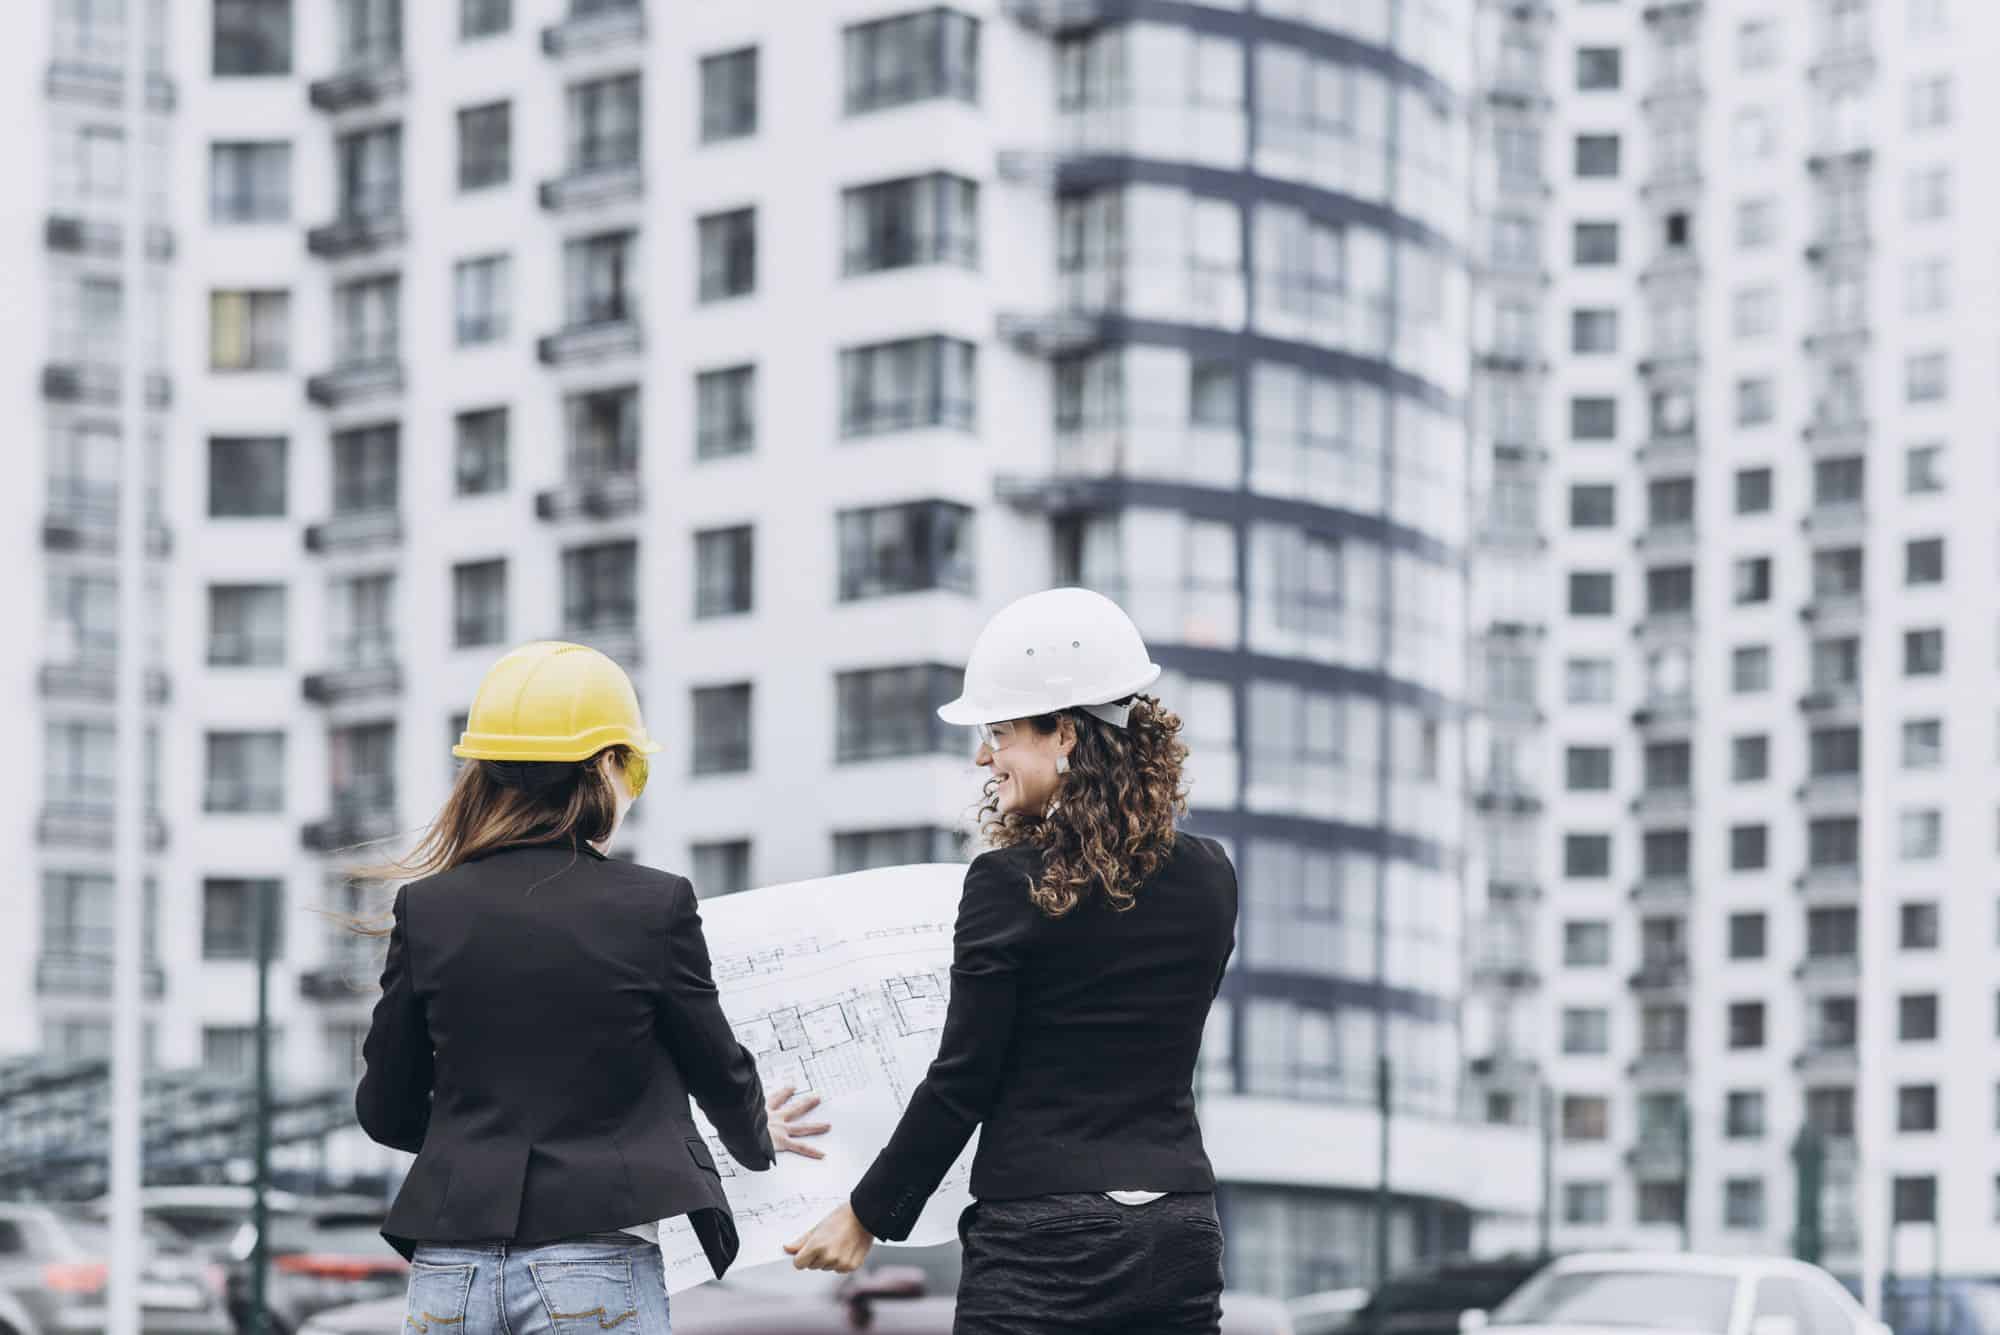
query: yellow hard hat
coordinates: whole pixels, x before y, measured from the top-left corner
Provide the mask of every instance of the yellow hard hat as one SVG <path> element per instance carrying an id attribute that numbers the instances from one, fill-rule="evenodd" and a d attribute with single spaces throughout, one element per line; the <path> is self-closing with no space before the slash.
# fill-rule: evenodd
<path id="1" fill-rule="evenodd" d="M 622 745 L 646 755 L 661 749 L 647 734 L 633 686 L 624 670 L 605 654 L 583 645 L 541 640 L 506 653 L 487 673 L 479 687 L 454 756 L 467 759 L 526 762 L 572 762 L 585 760 L 609 746 Z"/>

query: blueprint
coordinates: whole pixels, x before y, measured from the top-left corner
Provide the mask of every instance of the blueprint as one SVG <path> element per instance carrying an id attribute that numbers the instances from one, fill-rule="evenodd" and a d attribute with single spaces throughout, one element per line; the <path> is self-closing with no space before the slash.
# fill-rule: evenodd
<path id="1" fill-rule="evenodd" d="M 696 1108 L 696 1116 L 722 1175 L 741 1238 L 740 1267 L 788 1260 L 782 1250 L 842 1202 L 882 1148 L 937 1051 L 948 999 L 953 925 L 965 871 L 963 864 L 925 864 L 894 867 L 764 888 L 702 902 L 701 911 L 720 1000 L 740 1041 L 755 1055 L 766 1091 L 789 1086 L 824 1100 L 809 1120 L 831 1122 L 831 1132 L 810 1142 L 827 1154 L 817 1161 L 782 1153 L 775 1168 L 759 1174 L 740 1169 Z M 926 1208 L 906 1245 L 947 1242 L 968 1199 L 970 1145 Z M 678 1217 L 659 1226 L 670 1293 L 714 1278 L 687 1219 Z"/>

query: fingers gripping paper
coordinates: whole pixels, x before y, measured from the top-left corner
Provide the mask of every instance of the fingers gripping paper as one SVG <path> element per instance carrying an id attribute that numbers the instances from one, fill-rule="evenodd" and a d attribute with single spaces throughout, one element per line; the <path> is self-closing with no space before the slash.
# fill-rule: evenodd
<path id="1" fill-rule="evenodd" d="M 765 888 L 702 902 L 701 911 L 720 999 L 740 1041 L 754 1054 L 767 1092 L 791 1086 L 825 1100 L 809 1120 L 831 1122 L 832 1131 L 809 1142 L 827 1155 L 822 1161 L 781 1153 L 773 1170 L 755 1174 L 740 1170 L 697 1110 L 697 1118 L 720 1169 L 741 1238 L 740 1267 L 787 1260 L 782 1250 L 843 1201 L 885 1143 L 937 1052 L 948 999 L 953 927 L 965 870 L 961 864 L 927 864 L 889 868 Z M 948 1241 L 969 1198 L 970 1145 L 930 1201 L 906 1246 Z M 670 1293 L 714 1277 L 700 1245 L 684 1217 L 659 1226 Z"/>

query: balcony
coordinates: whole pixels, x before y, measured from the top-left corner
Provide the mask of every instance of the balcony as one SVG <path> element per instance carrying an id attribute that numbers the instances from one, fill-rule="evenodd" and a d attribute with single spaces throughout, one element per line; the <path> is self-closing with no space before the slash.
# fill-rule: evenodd
<path id="1" fill-rule="evenodd" d="M 1814 538 L 1857 537 L 1867 530 L 1867 512 L 1860 502 L 1838 502 L 1826 504 L 1816 504 L 1800 522 L 1801 530 Z"/>
<path id="2" fill-rule="evenodd" d="M 302 1000 L 323 1003 L 371 1001 L 382 963 L 371 943 L 360 940 L 341 939 L 335 943 L 321 963 L 299 973 L 299 989 Z"/>
<path id="3" fill-rule="evenodd" d="M 1543 809 L 1544 804 L 1537 788 L 1521 779 L 1510 777 L 1484 781 L 1475 786 L 1475 805 L 1480 812 L 1525 816 L 1537 814 Z"/>
<path id="4" fill-rule="evenodd" d="M 122 109 L 124 94 L 124 71 L 121 63 L 90 60 L 52 61 L 46 72 L 46 90 L 52 98 L 93 103 L 107 110 Z M 172 113 L 178 102 L 176 83 L 163 73 L 149 71 L 146 82 L 147 110 L 157 113 Z"/>
<path id="5" fill-rule="evenodd" d="M 1644 644 L 1655 645 L 1671 642 L 1676 643 L 1691 640 L 1696 632 L 1696 619 L 1691 610 L 1645 611 L 1633 626 L 1633 635 Z"/>
<path id="6" fill-rule="evenodd" d="M 107 656 L 87 655 L 77 661 L 66 663 L 46 663 L 40 668 L 39 689 L 45 699 L 106 704 L 116 703 L 117 668 L 115 646 Z M 170 680 L 164 669 L 149 667 L 143 670 L 143 691 L 145 702 L 153 706 L 165 705 L 171 696 Z"/>
<path id="7" fill-rule="evenodd" d="M 1866 451 L 1871 425 L 1869 419 L 1863 416 L 1846 414 L 1835 415 L 1817 414 L 1803 429 L 1802 436 L 1813 456 L 1839 456 Z"/>
<path id="8" fill-rule="evenodd" d="M 1842 1043 L 1810 1043 L 1794 1057 L 1793 1066 L 1801 1075 L 1809 1077 L 1836 1076 L 1853 1076 L 1858 1074 L 1858 1048 L 1852 1041 Z"/>
<path id="9" fill-rule="evenodd" d="M 1053 38 L 1089 30 L 1108 20 L 1108 7 L 1104 0 L 1001 0 L 1000 9 L 1004 15 L 1028 30 Z"/>
<path id="10" fill-rule="evenodd" d="M 1680 67 L 1666 67 L 1648 83 L 1642 95 L 1642 105 L 1648 112 L 1666 112 L 1677 116 L 1686 114 L 1692 109 L 1689 104 L 1698 102 L 1705 97 L 1707 92 L 1696 66 L 1684 65 Z"/>
<path id="11" fill-rule="evenodd" d="M 1692 696 L 1687 695 L 1654 697 L 1633 712 L 1632 719 L 1634 726 L 1655 736 L 1681 735 L 1691 727 L 1695 714 Z"/>
<path id="12" fill-rule="evenodd" d="M 1641 967 L 1629 977 L 1629 986 L 1634 992 L 1655 993 L 1680 993 L 1685 991 L 1690 981 L 1690 972 L 1686 955 L 1677 954 L 1660 956 L 1642 962 Z"/>
<path id="13" fill-rule="evenodd" d="M 1683 1175 L 1687 1165 L 1687 1146 L 1683 1135 L 1675 1130 L 1650 1129 L 1641 1132 L 1637 1141 L 1627 1153 L 1626 1160 L 1637 1176 L 1649 1180 L 1672 1179 Z"/>
<path id="14" fill-rule="evenodd" d="M 1795 789 L 1795 799 L 1811 815 L 1841 815 L 1858 813 L 1861 794 L 1861 784 L 1858 772 L 1839 774 L 1829 774 L 1810 777 Z"/>
<path id="15" fill-rule="evenodd" d="M 1692 812 L 1694 806 L 1691 787 L 1684 785 L 1676 787 L 1656 787 L 1644 789 L 1631 800 L 1630 811 L 1641 824 L 1665 819 L 1684 818 Z"/>
<path id="16" fill-rule="evenodd" d="M 577 476 L 556 487 L 539 492 L 534 500 L 537 519 L 548 522 L 577 518 L 607 520 L 636 514 L 643 505 L 643 490 L 638 473 L 605 471 Z"/>
<path id="17" fill-rule="evenodd" d="M 386 778 L 357 780 L 333 793 L 332 812 L 325 820 L 306 824 L 301 831 L 301 842 L 306 849 L 325 854 L 356 845 L 386 839 L 398 833 L 394 783 Z"/>
<path id="18" fill-rule="evenodd" d="M 401 691 L 402 680 L 392 631 L 378 629 L 347 636 L 333 645 L 336 666 L 303 676 L 301 687 L 302 696 L 309 704 L 328 705 L 374 697 L 393 696 Z"/>
<path id="19" fill-rule="evenodd" d="M 1876 59 L 1869 34 L 1865 31 L 1851 32 L 1836 32 L 1817 44 L 1810 57 L 1807 69 L 1809 79 L 1818 84 L 1839 84 L 1848 85 L 1867 82 L 1875 75 Z"/>
<path id="20" fill-rule="evenodd" d="M 1678 475 L 1692 471 L 1698 458 L 1699 444 L 1697 435 L 1691 431 L 1672 434 L 1655 433 L 1635 450 L 1636 458 L 1648 476 Z"/>
<path id="21" fill-rule="evenodd" d="M 1840 685 L 1838 686 L 1816 687 L 1800 697 L 1799 708 L 1817 723 L 1829 722 L 1851 717 L 1858 718 L 1861 705 L 1861 693 L 1858 685 Z"/>
<path id="22" fill-rule="evenodd" d="M 1809 262 L 1819 264 L 1835 258 L 1856 258 L 1871 249 L 1873 242 L 1866 216 L 1843 213 L 1829 215 L 1825 209 L 1820 209 L 1822 222 L 1806 246 L 1805 255 Z"/>
<path id="23" fill-rule="evenodd" d="M 1832 863 L 1810 866 L 1795 879 L 1795 886 L 1806 902 L 1819 906 L 1837 906 L 1858 902 L 1861 878 L 1858 863 Z"/>
<path id="24" fill-rule="evenodd" d="M 1540 976 L 1530 943 L 1530 925 L 1517 916 L 1503 914 L 1489 917 L 1480 927 L 1471 970 L 1474 982 L 1489 987 L 1520 991 L 1532 989 L 1539 984 Z"/>
<path id="25" fill-rule="evenodd" d="M 1636 363 L 1636 369 L 1641 376 L 1649 380 L 1671 377 L 1683 380 L 1691 380 L 1699 365 L 1701 357 L 1699 344 L 1693 341 L 1656 344 Z"/>
<path id="26" fill-rule="evenodd" d="M 42 806 L 37 827 L 37 840 L 49 846 L 84 848 L 102 852 L 111 848 L 115 838 L 115 805 L 107 798 L 103 800 L 50 800 Z M 156 853 L 167 848 L 168 830 L 164 819 L 158 811 L 149 810 L 146 817 L 146 851 Z"/>
<path id="27" fill-rule="evenodd" d="M 327 372 L 309 377 L 306 383 L 307 400 L 321 408 L 336 409 L 400 395 L 405 387 L 402 363 L 394 357 L 339 365 Z"/>
<path id="28" fill-rule="evenodd" d="M 1686 1081 L 1689 1073 L 1689 1060 L 1684 1050 L 1663 1050 L 1651 1052 L 1643 1052 L 1627 1065 L 1627 1074 L 1636 1081 L 1653 1083 Z"/>
<path id="29" fill-rule="evenodd" d="M 1815 592 L 1799 612 L 1800 619 L 1816 631 L 1827 632 L 1846 629 L 1860 630 L 1865 623 L 1866 606 L 1864 597 L 1860 592 L 1835 591 Z"/>
<path id="30" fill-rule="evenodd" d="M 636 154 L 630 161 L 586 169 L 573 169 L 561 176 L 544 181 L 538 186 L 538 199 L 542 209 L 557 214 L 600 208 L 639 199 L 643 193 L 643 173 Z"/>
<path id="31" fill-rule="evenodd" d="M 1826 985 L 1839 984 L 1838 992 L 1848 994 L 1860 978 L 1860 962 L 1858 954 L 1857 953 L 1809 955 L 1795 967 L 1794 975 L 1803 987 L 1816 988 Z"/>
<path id="32" fill-rule="evenodd" d="M 1872 165 L 1874 154 L 1873 147 L 1865 141 L 1846 135 L 1823 133 L 1815 137 L 1807 156 L 1807 169 L 1816 175 L 1855 175 L 1868 171 Z"/>
<path id="33" fill-rule="evenodd" d="M 1671 556 L 1692 556 L 1697 546 L 1697 533 L 1693 522 L 1650 525 L 1634 537 L 1634 548 L 1649 559 Z"/>
<path id="34" fill-rule="evenodd" d="M 1692 245 L 1668 245 L 1659 250 L 1639 272 L 1640 283 L 1647 287 L 1695 287 L 1699 282 L 1702 269 L 1700 254 Z"/>
<path id="35" fill-rule="evenodd" d="M 585 645 L 605 654 L 630 672 L 640 667 L 644 663 L 639 628 L 634 622 L 607 623 L 565 626 L 560 634 L 546 637 Z"/>
<path id="36" fill-rule="evenodd" d="M 374 106 L 402 94 L 407 86 L 401 51 L 387 44 L 375 49 L 349 54 L 343 67 L 325 77 L 311 82 L 308 87 L 309 102 L 317 111 L 333 113 Z"/>
<path id="37" fill-rule="evenodd" d="M 644 348 L 641 328 L 633 317 L 571 325 L 537 340 L 537 357 L 543 364 L 551 366 L 577 366 L 638 357 Z"/>
<path id="38" fill-rule="evenodd" d="M 407 236 L 406 220 L 399 206 L 388 208 L 345 214 L 332 222 L 308 229 L 306 240 L 308 252 L 316 258 L 334 260 L 372 255 L 402 244 Z"/>
<path id="39" fill-rule="evenodd" d="M 1041 314 L 1002 312 L 996 319 L 997 336 L 1027 356 L 1054 357 L 1089 349 L 1103 341 L 1106 331 L 1105 321 L 1097 315 L 1074 311 L 1057 311 Z"/>
<path id="40" fill-rule="evenodd" d="M 1867 346 L 1871 338 L 1871 328 L 1867 315 L 1862 312 L 1830 312 L 1817 318 L 1803 339 L 1803 348 L 1811 356 L 1849 358 Z"/>
<path id="41" fill-rule="evenodd" d="M 37 958 L 35 972 L 35 991 L 46 997 L 83 997 L 110 998 L 113 988 L 113 959 L 108 946 L 104 952 L 82 953 L 63 950 L 45 950 Z M 164 993 L 164 971 L 158 960 L 146 960 L 141 967 L 141 987 L 145 1000 L 158 1000 Z"/>
<path id="42" fill-rule="evenodd" d="M 52 552 L 84 552 L 103 555 L 115 554 L 118 544 L 120 496 L 118 483 L 69 478 L 50 478 L 49 501 L 43 522 L 42 539 L 45 550 Z M 172 535 L 153 502 L 146 520 L 147 556 L 162 560 L 172 551 Z"/>
<path id="43" fill-rule="evenodd" d="M 621 3 L 604 0 L 571 0 L 569 16 L 542 29 L 541 43 L 544 53 L 551 58 L 564 58 L 621 46 L 636 46 L 643 41 L 646 29 L 644 8 L 637 0 Z"/>
<path id="44" fill-rule="evenodd" d="M 123 229 L 121 223 L 52 213 L 45 221 L 44 238 L 47 249 L 54 253 L 81 255 L 104 259 L 117 259 L 122 255 Z M 163 263 L 172 259 L 176 250 L 173 231 L 164 225 L 148 224 L 143 232 L 143 243 L 147 259 Z"/>
<path id="45" fill-rule="evenodd" d="M 363 508 L 337 514 L 327 520 L 306 526 L 303 534 L 304 548 L 308 553 L 321 554 L 396 547 L 402 543 L 403 535 L 399 514 L 391 501 L 379 507 Z"/>
<path id="46" fill-rule="evenodd" d="M 59 360 L 44 365 L 41 380 L 41 391 L 44 398 L 55 403 L 81 403 L 114 408 L 120 401 L 124 376 L 119 349 L 106 348 L 94 360 Z M 166 374 L 156 371 L 145 374 L 144 381 L 146 407 L 162 410 L 172 404 L 172 382 Z"/>
<path id="47" fill-rule="evenodd" d="M 1655 876 L 1642 878 L 1632 889 L 1629 896 L 1633 903 L 1642 908 L 1683 908 L 1691 901 L 1693 894 L 1692 882 L 1686 875 L 1678 876 Z"/>

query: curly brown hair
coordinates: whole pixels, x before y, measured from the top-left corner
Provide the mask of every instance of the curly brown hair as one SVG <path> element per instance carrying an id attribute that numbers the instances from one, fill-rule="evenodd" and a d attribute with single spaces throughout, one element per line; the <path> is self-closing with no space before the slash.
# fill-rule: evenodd
<path id="1" fill-rule="evenodd" d="M 981 831 L 992 847 L 1031 846 L 1042 851 L 1042 875 L 1029 896 L 1045 915 L 1058 919 L 1073 911 L 1095 887 L 1100 889 L 1115 912 L 1133 908 L 1139 887 L 1165 862 L 1172 849 L 1177 819 L 1187 814 L 1187 794 L 1181 771 L 1189 749 L 1180 741 L 1181 719 L 1152 695 L 1131 696 L 1127 726 L 1121 729 L 1079 709 L 1044 715 L 1025 721 L 1042 735 L 1054 734 L 1068 718 L 1077 736 L 1052 811 L 1003 813 L 999 809 L 995 780 L 988 778 L 979 809 Z"/>

